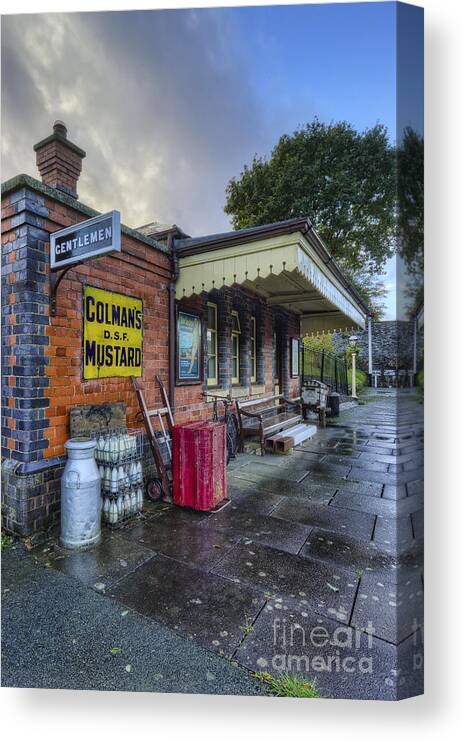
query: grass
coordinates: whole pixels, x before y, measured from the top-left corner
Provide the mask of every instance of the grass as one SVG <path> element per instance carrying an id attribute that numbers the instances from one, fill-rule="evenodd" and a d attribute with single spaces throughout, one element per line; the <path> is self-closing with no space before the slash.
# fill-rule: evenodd
<path id="1" fill-rule="evenodd" d="M 253 623 L 251 623 L 248 619 L 246 623 L 244 626 L 240 626 L 240 628 L 243 633 L 243 638 L 247 637 L 253 630 Z"/>
<path id="2" fill-rule="evenodd" d="M 1 533 L 1 550 L 7 549 L 11 547 L 13 545 L 14 541 L 13 537 L 10 535 Z"/>
<path id="3" fill-rule="evenodd" d="M 268 673 L 264 672 L 255 673 L 256 678 L 268 686 L 273 695 L 280 697 L 305 698 L 318 698 L 322 696 L 314 684 L 301 678 L 292 676 L 286 673 L 275 677 Z"/>

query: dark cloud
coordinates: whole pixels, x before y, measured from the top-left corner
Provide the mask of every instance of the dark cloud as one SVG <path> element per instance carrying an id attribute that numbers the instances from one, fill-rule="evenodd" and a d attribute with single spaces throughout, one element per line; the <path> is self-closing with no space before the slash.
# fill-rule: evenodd
<path id="1" fill-rule="evenodd" d="M 232 11 L 184 11 L 41 15 L 4 17 L 3 21 L 2 108 L 3 148 L 3 179 L 22 171 L 36 175 L 32 144 L 48 134 L 56 117 L 67 122 L 69 137 L 88 152 L 79 184 L 80 199 L 102 210 L 119 207 L 125 222 L 133 226 L 155 219 L 177 222 L 194 235 L 226 228 L 229 224 L 223 212 L 225 184 L 257 150 L 262 152 L 267 130 L 247 77 L 251 51 L 242 45 Z"/>

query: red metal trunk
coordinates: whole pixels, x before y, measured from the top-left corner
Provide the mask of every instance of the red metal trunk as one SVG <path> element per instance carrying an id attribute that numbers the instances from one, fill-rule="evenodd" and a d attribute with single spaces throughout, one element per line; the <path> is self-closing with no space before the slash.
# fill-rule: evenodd
<path id="1" fill-rule="evenodd" d="M 192 508 L 198 510 L 208 511 L 217 506 L 227 495 L 226 464 L 226 431 L 224 423 L 207 421 L 174 426 L 172 430 L 173 455 L 172 460 L 173 488 L 173 502 L 178 505 Z"/>

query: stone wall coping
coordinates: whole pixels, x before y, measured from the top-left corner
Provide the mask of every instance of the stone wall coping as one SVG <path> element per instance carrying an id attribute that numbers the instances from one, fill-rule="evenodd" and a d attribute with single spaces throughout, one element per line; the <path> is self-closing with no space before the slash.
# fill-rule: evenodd
<path id="1" fill-rule="evenodd" d="M 98 216 L 101 213 L 84 204 L 63 192 L 45 184 L 26 174 L 19 174 L 1 184 L 1 193 L 2 197 L 7 195 L 11 192 L 25 187 L 58 201 L 75 210 L 90 217 Z M 159 251 L 166 254 L 168 253 L 168 247 L 136 230 L 125 225 L 121 224 L 121 230 L 123 234 L 136 240 L 142 242 Z"/>
<path id="2" fill-rule="evenodd" d="M 40 473 L 46 470 L 64 465 L 67 459 L 66 454 L 61 456 L 56 456 L 32 462 L 15 462 L 14 473 L 20 476 L 26 476 Z"/>

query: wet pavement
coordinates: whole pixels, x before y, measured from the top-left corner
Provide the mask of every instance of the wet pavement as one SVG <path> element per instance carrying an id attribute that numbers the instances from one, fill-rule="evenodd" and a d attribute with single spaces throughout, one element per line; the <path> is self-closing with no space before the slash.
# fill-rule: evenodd
<path id="1" fill-rule="evenodd" d="M 422 692 L 422 536 L 423 532 L 422 457 L 422 409 L 412 396 L 374 397 L 366 404 L 347 410 L 290 455 L 240 455 L 228 469 L 230 506 L 215 514 L 201 514 L 163 504 L 147 504 L 142 520 L 113 534 L 106 532 L 102 543 L 86 553 L 69 555 L 51 542 L 36 549 L 33 556 L 38 562 L 71 577 L 148 620 L 227 662 L 236 662 L 247 671 L 286 672 L 313 680 L 323 695 L 339 697 L 397 699 Z"/>

